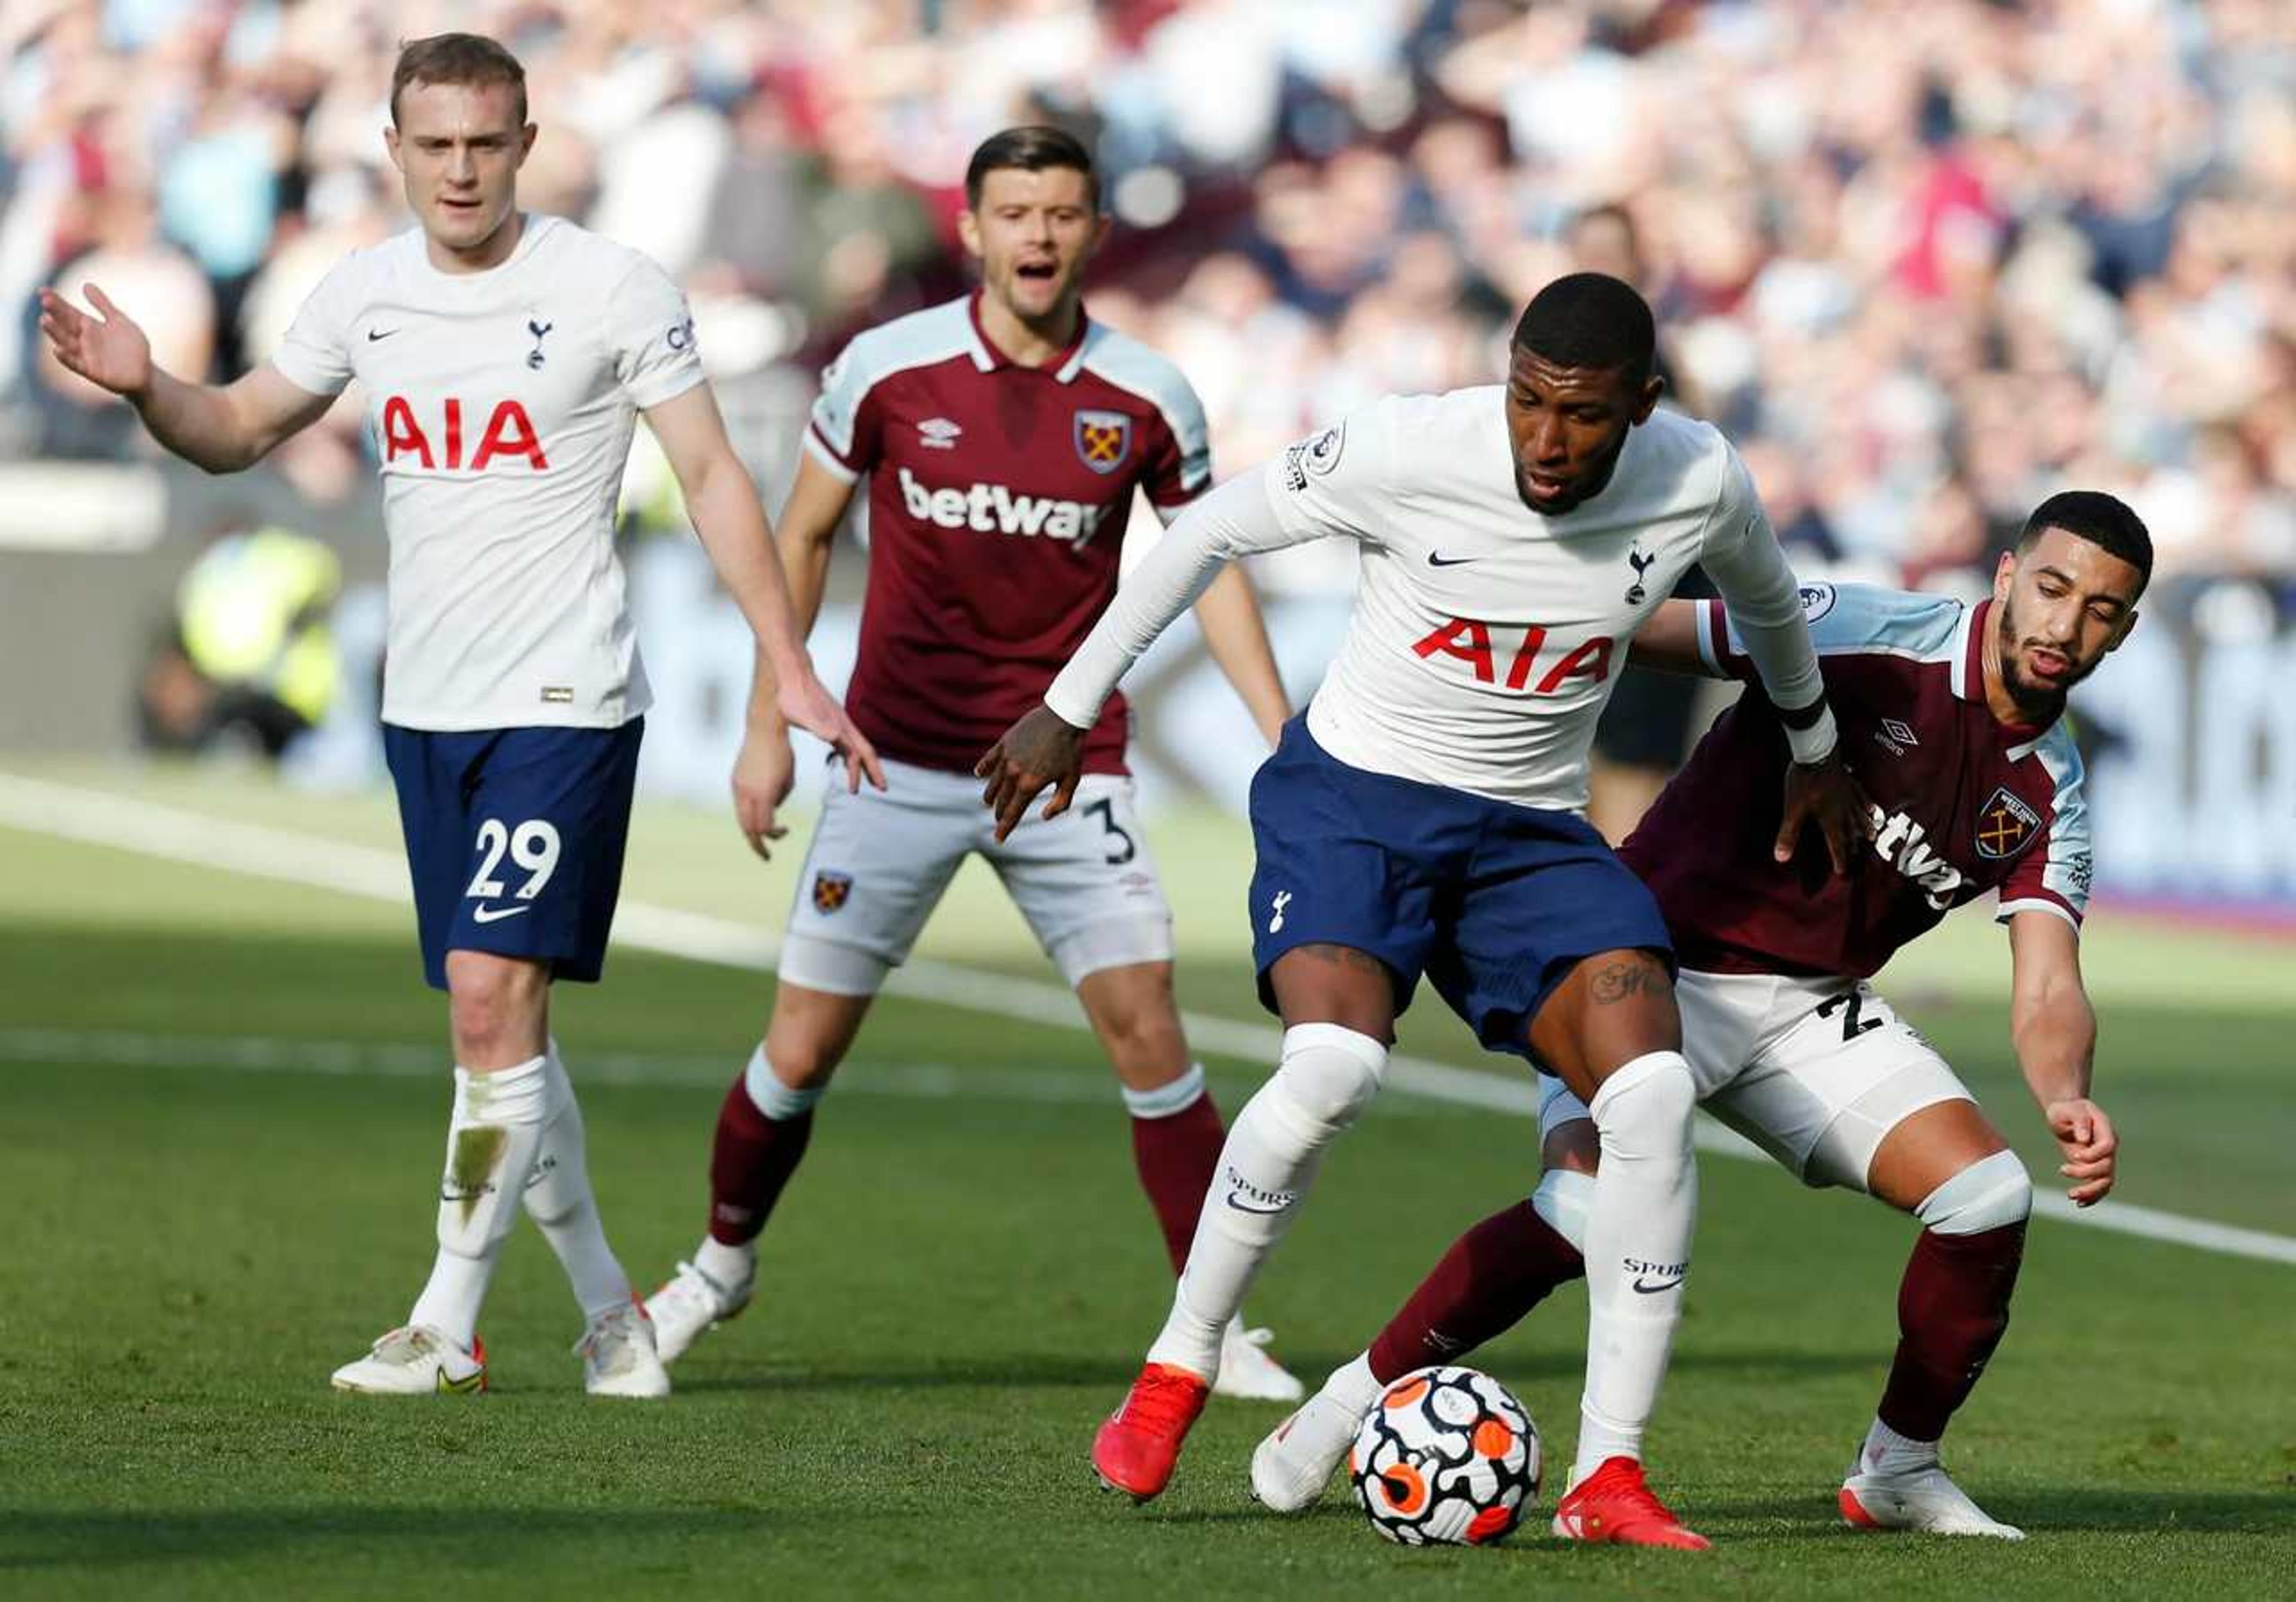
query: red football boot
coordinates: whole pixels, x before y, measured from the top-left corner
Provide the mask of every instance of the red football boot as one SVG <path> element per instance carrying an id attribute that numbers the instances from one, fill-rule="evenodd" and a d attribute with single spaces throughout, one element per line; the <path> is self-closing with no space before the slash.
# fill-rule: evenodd
<path id="1" fill-rule="evenodd" d="M 1682 1524 L 1648 1488 L 1641 1463 L 1628 1457 L 1612 1457 L 1560 1499 L 1552 1527 L 1556 1534 L 1570 1540 L 1706 1551 L 1711 1543 Z"/>
<path id="2" fill-rule="evenodd" d="M 1209 1395 L 1209 1383 L 1201 1376 L 1176 1367 L 1152 1362 L 1144 1366 L 1121 1406 L 1101 1425 L 1095 1438 L 1090 1459 L 1103 1484 L 1129 1495 L 1138 1503 L 1152 1499 L 1166 1487 L 1188 1431 L 1202 1410 Z"/>

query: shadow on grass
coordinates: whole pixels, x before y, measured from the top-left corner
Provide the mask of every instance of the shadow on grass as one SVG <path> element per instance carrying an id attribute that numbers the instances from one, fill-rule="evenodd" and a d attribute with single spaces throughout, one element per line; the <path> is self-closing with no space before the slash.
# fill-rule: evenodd
<path id="1" fill-rule="evenodd" d="M 752 1509 L 619 1510 L 606 1517 L 594 1509 L 483 1507 L 321 1507 L 234 1510 L 62 1511 L 0 1508 L 0 1574 L 57 1569 L 117 1569 L 161 1562 L 232 1557 L 304 1549 L 337 1551 L 346 1558 L 396 1558 L 399 1549 L 419 1549 L 426 1564 L 451 1560 L 459 1569 L 521 1572 L 542 1552 L 595 1542 L 620 1552 L 634 1540 L 708 1539 L 765 1534 L 789 1516 Z M 850 1516 L 865 1520 L 872 1516 L 859 1508 Z"/>
<path id="2" fill-rule="evenodd" d="M 764 1391 L 821 1392 L 969 1388 L 1015 1390 L 1128 1386 L 1140 1371 L 1135 1360 L 1043 1354 L 1016 1354 L 1006 1357 L 901 1367 L 827 1369 L 771 1360 L 701 1374 L 681 1368 L 676 1384 L 680 1394 Z M 1849 1351 L 1757 1350 L 1676 1352 L 1671 1371 L 1776 1377 L 1782 1381 L 1879 1370 L 1887 1361 L 1887 1351 L 1878 1348 Z M 1576 1380 L 1583 1372 L 1583 1362 L 1574 1355 L 1548 1353 L 1525 1357 L 1505 1354 L 1492 1367 L 1505 1380 L 1519 1383 Z M 1285 1366 L 1309 1384 L 1356 1356 L 1283 1351 L 1277 1354 Z"/>
<path id="3" fill-rule="evenodd" d="M 2285 1536 L 2296 1533 L 2296 1496 L 2271 1491 L 2136 1491 L 2089 1486 L 1990 1491 L 1980 1481 L 1965 1484 L 1988 1513 L 2038 1539 L 2095 1532 Z M 1863 1540 L 1886 1539 L 1849 1525 L 1835 1512 L 1831 1493 L 1723 1501 L 1685 1497 L 1701 1527 L 1739 1521 L 1769 1527 L 1735 1539 L 1838 1539 Z"/>

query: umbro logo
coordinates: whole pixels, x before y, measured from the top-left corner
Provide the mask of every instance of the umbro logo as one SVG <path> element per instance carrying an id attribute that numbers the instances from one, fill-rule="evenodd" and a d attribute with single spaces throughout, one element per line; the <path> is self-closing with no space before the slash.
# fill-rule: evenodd
<path id="1" fill-rule="evenodd" d="M 961 425 L 947 418 L 938 416 L 922 421 L 918 424 L 919 444 L 923 448 L 947 450 L 954 449 L 963 431 Z"/>
<path id="2" fill-rule="evenodd" d="M 1913 728 L 1904 721 L 1892 718 L 1884 718 L 1874 733 L 1875 740 L 1894 754 L 1903 756 L 1909 748 L 1916 747 L 1919 743 Z"/>

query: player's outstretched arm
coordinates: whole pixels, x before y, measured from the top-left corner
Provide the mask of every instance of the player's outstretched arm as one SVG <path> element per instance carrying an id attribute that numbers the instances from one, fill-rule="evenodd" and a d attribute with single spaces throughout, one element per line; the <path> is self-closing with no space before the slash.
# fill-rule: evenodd
<path id="1" fill-rule="evenodd" d="M 748 621 L 772 672 L 777 708 L 784 719 L 823 738 L 845 759 L 849 786 L 857 789 L 864 776 L 882 790 L 885 779 L 873 748 L 817 678 L 799 633 L 791 599 L 755 484 L 732 448 L 709 386 L 698 383 L 644 413 L 679 481 L 690 517 L 718 574 Z"/>
<path id="2" fill-rule="evenodd" d="M 770 844 L 788 833 L 775 819 L 793 785 L 794 764 L 788 724 L 778 705 L 778 684 L 770 661 L 761 645 L 756 653 L 743 739 L 732 772 L 736 820 L 756 855 L 769 860 Z M 790 593 L 793 627 L 799 640 L 807 639 L 817 617 L 834 537 L 852 492 L 852 484 L 837 480 L 807 455 L 801 456 L 798 478 L 775 530 L 780 562 Z"/>
<path id="3" fill-rule="evenodd" d="M 2012 1033 L 2020 1067 L 2063 1155 L 2059 1172 L 2072 1182 L 2067 1194 L 2077 1205 L 2090 1206 L 2109 1194 L 2116 1177 L 2118 1135 L 2105 1113 L 2089 1097 L 2097 1024 L 2080 974 L 2078 935 L 2071 924 L 2054 913 L 2036 910 L 2013 913 L 2008 921 L 2013 962 Z"/>
<path id="4" fill-rule="evenodd" d="M 1724 599 L 1733 624 L 1785 730 L 1792 758 L 1784 781 L 1781 823 L 1773 854 L 1781 864 L 1791 859 L 1806 828 L 1818 830 L 1836 875 L 1847 875 L 1860 842 L 1874 824 L 1868 804 L 1838 749 L 1838 730 L 1824 695 L 1824 687 L 1796 579 L 1780 547 L 1743 464 L 1732 451 L 1725 462 L 1722 487 L 1701 558 Z"/>
<path id="5" fill-rule="evenodd" d="M 1697 637 L 1702 601 L 1671 599 L 1662 602 L 1655 612 L 1639 627 L 1630 644 L 1629 662 L 1635 666 L 1681 674 L 1705 677 L 1725 677 L 1719 669 L 1710 664 L 1699 651 Z"/>
<path id="6" fill-rule="evenodd" d="M 1243 702 L 1272 749 L 1292 712 L 1250 579 L 1241 566 L 1232 564 L 1221 571 L 1195 604 L 1194 612 L 1210 653 Z"/>
<path id="7" fill-rule="evenodd" d="M 983 801 L 997 814 L 997 839 L 1006 838 L 1046 785 L 1056 787 L 1043 816 L 1056 817 L 1073 794 L 1085 734 L 1097 722 L 1103 705 L 1137 656 L 1209 588 L 1223 564 L 1239 555 L 1300 543 L 1322 531 L 1310 526 L 1285 528 L 1270 505 L 1264 467 L 1240 475 L 1195 501 L 1173 524 L 1119 589 L 1084 643 L 1046 690 L 1044 705 L 1023 717 L 983 755 L 974 772 L 988 782 Z"/>
<path id="8" fill-rule="evenodd" d="M 334 397 L 304 390 L 266 362 L 226 387 L 182 382 L 154 365 L 146 333 L 92 283 L 84 291 L 99 316 L 89 316 L 49 288 L 39 291 L 41 330 L 64 367 L 129 402 L 162 447 L 212 473 L 241 471 L 259 460 L 283 440 L 319 418 L 332 404 Z"/>

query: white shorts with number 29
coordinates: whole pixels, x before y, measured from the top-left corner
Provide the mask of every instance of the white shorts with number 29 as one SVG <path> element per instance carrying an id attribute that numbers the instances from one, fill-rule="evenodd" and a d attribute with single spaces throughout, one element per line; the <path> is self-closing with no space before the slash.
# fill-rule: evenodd
<path id="1" fill-rule="evenodd" d="M 1862 980 L 1715 974 L 1684 970 L 1676 982 L 1685 1045 L 1702 1105 L 1812 1186 L 1866 1189 L 1870 1162 L 1890 1130 L 1915 1112 L 1943 1101 L 1974 1098 L 1936 1051 Z M 1540 1135 L 1588 1113 L 1583 1103 L 1553 1077 L 1540 1076 Z"/>
<path id="2" fill-rule="evenodd" d="M 831 785 L 800 877 L 778 968 L 783 981 L 836 995 L 873 995 L 904 960 L 963 859 L 977 850 L 996 872 L 1044 949 L 1070 986 L 1100 969 L 1173 957 L 1172 916 L 1135 809 L 1133 782 L 1119 775 L 1086 775 L 1068 811 L 1049 822 L 1038 818 L 1039 801 L 1004 843 L 994 841 L 995 816 L 982 804 L 980 779 L 888 760 L 886 791 Z"/>

